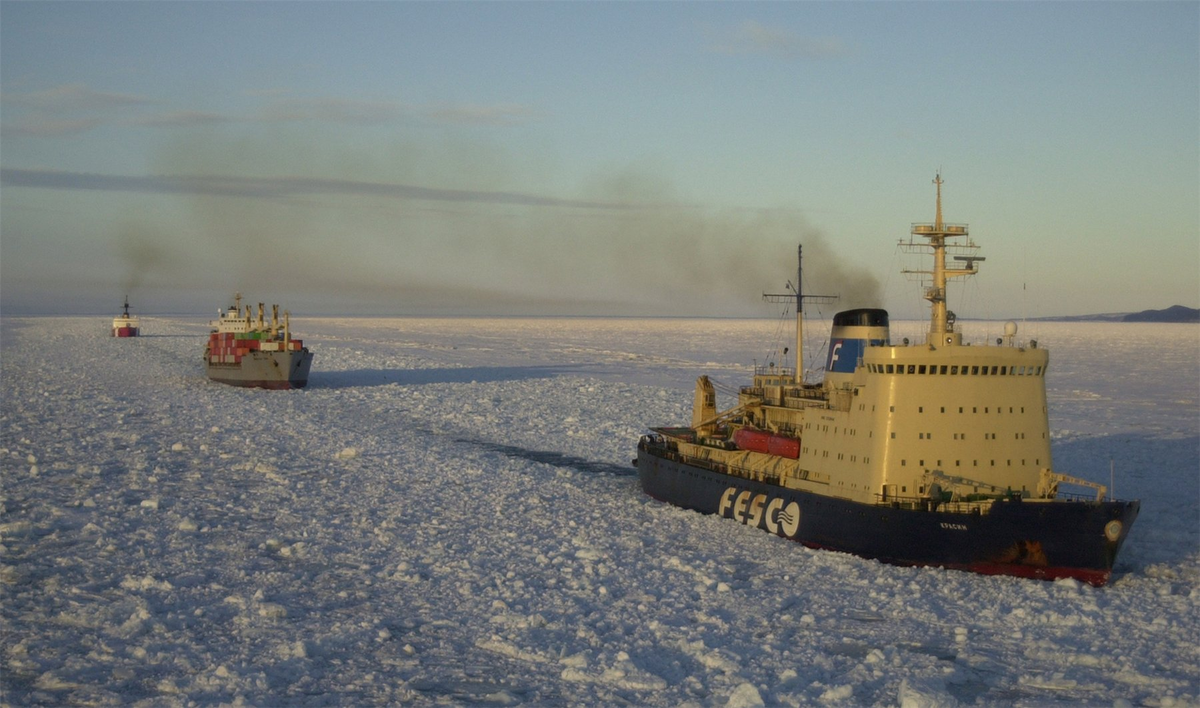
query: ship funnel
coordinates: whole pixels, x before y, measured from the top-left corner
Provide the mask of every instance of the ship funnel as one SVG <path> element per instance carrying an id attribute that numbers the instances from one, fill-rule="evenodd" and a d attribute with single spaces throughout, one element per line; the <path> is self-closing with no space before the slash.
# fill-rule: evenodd
<path id="1" fill-rule="evenodd" d="M 887 310 L 868 307 L 840 312 L 834 316 L 825 370 L 825 387 L 835 388 L 850 380 L 855 370 L 861 363 L 865 350 L 872 346 L 886 346 L 889 342 L 889 323 Z"/>

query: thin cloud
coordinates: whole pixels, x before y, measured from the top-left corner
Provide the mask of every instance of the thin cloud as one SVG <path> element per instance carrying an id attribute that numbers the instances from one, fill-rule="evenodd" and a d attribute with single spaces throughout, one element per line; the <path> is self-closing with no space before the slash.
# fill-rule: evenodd
<path id="1" fill-rule="evenodd" d="M 503 104 L 483 105 L 462 104 L 458 105 L 449 105 L 428 109 L 424 114 L 435 121 L 454 123 L 498 125 L 520 123 L 539 117 L 537 112 L 526 106 L 515 104 Z"/>
<path id="2" fill-rule="evenodd" d="M 48 138 L 63 137 L 79 134 L 90 130 L 104 122 L 98 119 L 85 119 L 64 120 L 58 119 L 24 119 L 14 124 L 10 122 L 0 126 L 0 133 L 7 137 L 27 137 Z"/>
<path id="3" fill-rule="evenodd" d="M 154 116 L 150 116 L 132 121 L 133 124 L 154 127 L 191 127 L 227 123 L 231 121 L 229 117 L 214 113 L 199 111 L 175 111 Z"/>
<path id="4" fill-rule="evenodd" d="M 95 91 L 81 84 L 70 84 L 34 92 L 15 94 L 7 93 L 3 94 L 3 100 L 8 104 L 49 112 L 94 111 L 131 106 L 152 105 L 158 102 L 139 96 L 129 94 Z"/>
<path id="5" fill-rule="evenodd" d="M 340 124 L 379 125 L 420 118 L 442 123 L 500 125 L 520 123 L 536 118 L 539 114 L 530 107 L 513 103 L 483 104 L 446 104 L 423 106 L 384 101 L 360 101 L 343 99 L 326 98 L 322 99 L 283 99 L 268 104 L 258 113 L 257 120 L 264 122 L 297 122 L 308 121 Z"/>
<path id="6" fill-rule="evenodd" d="M 565 199 L 513 192 L 442 189 L 399 184 L 299 177 L 255 178 L 224 176 L 161 176 L 153 175 L 133 176 L 12 168 L 2 168 L 0 172 L 0 185 L 84 191 L 112 191 L 141 193 L 222 196 L 249 198 L 279 199 L 308 195 L 354 195 L 416 200 L 618 210 L 640 209 L 644 206 L 607 202 Z"/>
<path id="7" fill-rule="evenodd" d="M 266 122 L 289 122 L 312 121 L 333 123 L 372 124 L 390 123 L 407 117 L 411 112 L 400 104 L 393 102 L 376 102 L 339 99 L 290 99 L 273 102 L 265 106 L 258 115 L 258 120 Z"/>
<path id="8" fill-rule="evenodd" d="M 726 36 L 715 38 L 711 45 L 712 50 L 720 54 L 733 55 L 762 54 L 783 57 L 794 57 L 814 59 L 834 57 L 846 54 L 847 50 L 842 40 L 836 37 L 803 37 L 787 29 L 767 26 L 749 19 Z"/>

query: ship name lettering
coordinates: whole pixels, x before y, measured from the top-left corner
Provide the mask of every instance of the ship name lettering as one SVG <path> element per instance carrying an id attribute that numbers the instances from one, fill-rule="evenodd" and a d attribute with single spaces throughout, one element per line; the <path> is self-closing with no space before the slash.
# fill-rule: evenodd
<path id="1" fill-rule="evenodd" d="M 746 525 L 764 529 L 772 533 L 794 539 L 799 530 L 800 522 L 800 505 L 794 501 L 785 503 L 784 499 L 760 493 L 756 494 L 748 490 L 739 491 L 736 487 L 729 487 L 722 494 L 718 508 L 718 514 L 723 517 L 732 518 Z"/>
<path id="2" fill-rule="evenodd" d="M 968 529 L 967 525 L 958 523 L 940 522 L 940 526 L 945 529 L 963 531 L 969 530 Z"/>

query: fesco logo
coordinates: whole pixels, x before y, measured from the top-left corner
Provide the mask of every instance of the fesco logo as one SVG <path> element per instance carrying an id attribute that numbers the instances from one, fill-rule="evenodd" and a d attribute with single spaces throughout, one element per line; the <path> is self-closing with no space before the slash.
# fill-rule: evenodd
<path id="1" fill-rule="evenodd" d="M 798 532 L 800 523 L 800 507 L 795 501 L 785 504 L 783 499 L 762 494 L 755 494 L 748 490 L 744 490 L 739 493 L 737 487 L 728 487 L 722 495 L 718 513 L 725 518 L 733 518 L 744 524 L 765 529 L 770 532 L 793 539 Z"/>

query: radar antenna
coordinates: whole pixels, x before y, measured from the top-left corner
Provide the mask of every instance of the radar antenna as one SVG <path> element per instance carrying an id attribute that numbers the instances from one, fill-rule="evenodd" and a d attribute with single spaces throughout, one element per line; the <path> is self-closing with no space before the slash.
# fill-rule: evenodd
<path id="1" fill-rule="evenodd" d="M 775 303 L 790 303 L 794 301 L 796 308 L 796 361 L 794 379 L 797 385 L 803 385 L 803 305 L 806 300 L 817 303 L 832 303 L 839 297 L 835 295 L 805 295 L 802 291 L 802 245 L 798 245 L 797 251 L 798 257 L 797 273 L 795 285 L 788 281 L 787 288 L 791 293 L 763 293 L 764 301 Z"/>
<path id="2" fill-rule="evenodd" d="M 954 332 L 953 322 L 948 315 L 946 296 L 947 279 L 978 274 L 978 263 L 986 258 L 974 255 L 979 247 L 970 239 L 967 224 L 949 224 L 944 222 L 942 216 L 941 187 L 943 183 L 939 171 L 933 181 L 937 189 L 935 223 L 913 223 L 909 241 L 900 241 L 899 246 L 905 250 L 931 249 L 934 257 L 934 270 L 905 270 L 904 273 L 931 277 L 931 282 L 923 297 L 931 302 L 931 321 L 928 341 L 930 345 L 955 344 L 961 343 L 961 336 Z M 963 267 L 948 268 L 946 264 L 947 248 L 955 252 L 954 261 L 962 263 Z M 927 239 L 927 243 L 917 242 L 914 237 Z M 956 238 L 966 239 L 962 242 L 947 241 Z"/>

